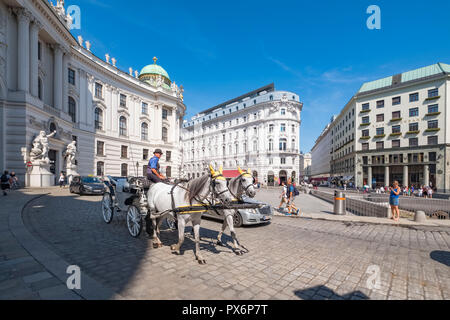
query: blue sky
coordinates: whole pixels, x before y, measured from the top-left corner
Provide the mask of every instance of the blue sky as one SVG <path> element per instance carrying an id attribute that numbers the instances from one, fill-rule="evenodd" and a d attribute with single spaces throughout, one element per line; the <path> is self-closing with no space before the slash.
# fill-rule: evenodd
<path id="1" fill-rule="evenodd" d="M 173 81 L 185 87 L 185 103 L 188 109 L 186 119 L 200 111 L 267 84 L 274 82 L 277 89 L 298 93 L 304 105 L 301 132 L 301 150 L 307 152 L 312 148 L 316 139 L 333 114 L 337 114 L 364 82 L 439 62 L 450 63 L 450 0 L 410 1 L 351 0 L 303 1 L 260 1 L 240 0 L 215 1 L 85 0 L 66 0 L 66 6 L 74 4 L 81 8 L 81 30 L 72 30 L 75 36 L 81 35 L 92 43 L 92 51 L 101 58 L 107 53 L 116 58 L 118 67 L 127 72 L 129 66 L 139 70 L 152 62 L 152 57 L 157 55 L 159 64 L 165 68 Z M 381 8 L 381 30 L 370 30 L 366 27 L 367 7 L 374 4 Z"/>

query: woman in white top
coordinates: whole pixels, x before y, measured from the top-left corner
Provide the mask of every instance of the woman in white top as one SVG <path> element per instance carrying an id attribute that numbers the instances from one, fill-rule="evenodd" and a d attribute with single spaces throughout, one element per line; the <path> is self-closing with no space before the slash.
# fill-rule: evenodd
<path id="1" fill-rule="evenodd" d="M 64 173 L 62 172 L 60 173 L 59 182 L 60 188 L 64 187 L 65 179 Z"/>

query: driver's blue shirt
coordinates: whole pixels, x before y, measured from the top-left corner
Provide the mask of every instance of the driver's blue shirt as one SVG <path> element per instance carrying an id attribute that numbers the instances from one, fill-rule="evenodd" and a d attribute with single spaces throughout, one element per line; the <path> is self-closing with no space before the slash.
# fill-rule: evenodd
<path id="1" fill-rule="evenodd" d="M 292 192 L 293 197 L 295 195 L 294 192 L 294 187 L 295 186 L 291 185 L 289 187 L 289 192 L 288 196 L 292 195 L 291 194 Z"/>
<path id="2" fill-rule="evenodd" d="M 155 169 L 158 173 L 159 171 L 159 158 L 157 156 L 153 156 L 149 161 L 148 168 L 148 173 L 152 172 L 152 169 Z"/>

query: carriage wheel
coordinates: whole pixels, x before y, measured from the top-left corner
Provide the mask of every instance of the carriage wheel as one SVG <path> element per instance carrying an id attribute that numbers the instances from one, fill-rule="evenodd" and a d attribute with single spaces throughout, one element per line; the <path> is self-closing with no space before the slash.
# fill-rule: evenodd
<path id="1" fill-rule="evenodd" d="M 136 206 L 132 205 L 128 208 L 127 215 L 127 224 L 129 232 L 133 238 L 134 236 L 135 238 L 139 236 L 142 230 L 142 218 L 139 210 Z"/>
<path id="2" fill-rule="evenodd" d="M 102 203 L 102 213 L 104 221 L 108 224 L 111 223 L 112 219 L 113 219 L 114 209 L 111 195 L 109 193 L 105 193 L 103 196 Z"/>

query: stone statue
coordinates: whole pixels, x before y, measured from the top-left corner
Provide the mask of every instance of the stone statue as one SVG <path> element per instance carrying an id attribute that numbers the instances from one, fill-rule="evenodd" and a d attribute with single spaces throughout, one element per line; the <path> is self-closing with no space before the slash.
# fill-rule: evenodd
<path id="1" fill-rule="evenodd" d="M 72 141 L 67 147 L 67 148 L 63 156 L 65 157 L 66 161 L 66 167 L 68 168 L 72 168 L 76 166 L 75 162 L 75 158 L 77 150 L 76 145 L 76 141 Z"/>
<path id="2" fill-rule="evenodd" d="M 53 136 L 57 133 L 54 130 L 51 134 L 47 135 L 46 135 L 45 131 L 40 131 L 40 134 L 34 139 L 33 143 L 33 147 L 30 153 L 30 157 L 32 162 L 35 162 L 39 160 L 40 162 L 49 163 L 50 161 L 48 157 L 49 145 L 48 138 L 54 137 Z"/>
<path id="3" fill-rule="evenodd" d="M 158 76 L 157 80 L 156 81 L 156 85 L 157 87 L 161 87 L 163 83 L 163 80 L 161 76 Z"/>

